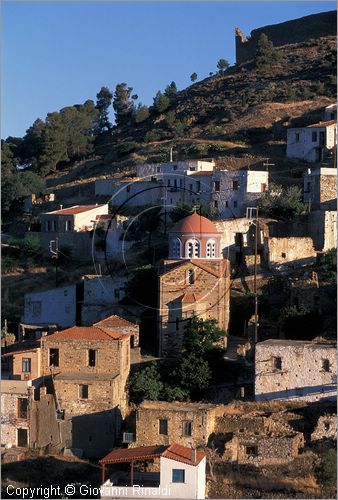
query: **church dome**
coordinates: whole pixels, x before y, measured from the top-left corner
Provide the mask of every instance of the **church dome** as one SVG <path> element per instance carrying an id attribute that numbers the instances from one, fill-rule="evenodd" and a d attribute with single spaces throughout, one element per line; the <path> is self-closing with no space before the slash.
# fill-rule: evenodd
<path id="1" fill-rule="evenodd" d="M 195 213 L 178 221 L 175 225 L 170 231 L 174 233 L 189 234 L 218 234 L 219 232 L 216 227 L 214 223 L 205 217 L 201 216 Z"/>

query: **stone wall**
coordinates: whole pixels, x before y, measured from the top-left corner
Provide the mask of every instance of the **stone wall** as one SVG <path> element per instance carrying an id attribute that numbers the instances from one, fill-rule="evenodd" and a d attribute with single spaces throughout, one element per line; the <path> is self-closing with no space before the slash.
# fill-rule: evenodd
<path id="1" fill-rule="evenodd" d="M 29 446 L 30 438 L 30 419 L 31 397 L 32 389 L 30 386 L 29 382 L 14 380 L 1 380 L 1 446 L 18 446 L 18 429 L 24 429 L 27 433 L 27 447 Z M 25 400 L 27 405 L 27 412 L 23 414 L 19 412 L 19 399 Z"/>
<path id="2" fill-rule="evenodd" d="M 265 238 L 265 251 L 268 257 L 269 267 L 272 268 L 281 265 L 291 267 L 297 267 L 309 264 L 314 263 L 316 259 L 316 252 L 314 248 L 312 237 L 291 237 L 279 238 L 273 237 Z"/>
<path id="3" fill-rule="evenodd" d="M 336 11 L 331 11 L 308 16 L 278 24 L 265 26 L 251 31 L 250 37 L 246 38 L 237 27 L 235 40 L 236 42 L 236 63 L 240 64 L 255 57 L 255 54 L 258 40 L 262 32 L 266 34 L 276 47 L 294 43 L 303 42 L 314 38 L 314 39 L 325 36 L 336 36 L 337 28 L 336 15 Z"/>
<path id="4" fill-rule="evenodd" d="M 56 417 L 56 409 L 55 400 L 52 394 L 47 394 L 45 388 L 40 388 L 40 394 L 38 400 L 33 400 L 32 402 L 30 426 L 31 438 L 31 444 L 32 448 L 45 448 L 50 447 L 56 450 L 62 448 L 62 436 L 59 429 L 58 422 L 59 422 Z"/>
<path id="5" fill-rule="evenodd" d="M 159 354 L 170 353 L 176 356 L 182 349 L 184 327 L 188 319 L 193 316 L 203 319 L 215 319 L 220 328 L 227 330 L 229 322 L 229 310 L 230 290 L 229 267 L 228 261 L 224 260 L 201 260 L 201 266 L 205 266 L 205 268 L 200 267 L 192 261 L 164 261 L 165 271 L 159 278 L 159 315 L 158 319 L 159 325 Z M 189 270 L 194 272 L 194 283 L 188 284 Z M 222 266 L 226 266 L 226 269 L 222 271 Z"/>
<path id="6" fill-rule="evenodd" d="M 318 447 L 323 448 L 327 447 L 332 446 L 333 443 L 337 441 L 337 414 L 327 414 L 319 417 L 317 424 L 311 436 L 311 441 Z"/>
<path id="7" fill-rule="evenodd" d="M 317 210 L 309 212 L 309 226 L 310 234 L 314 242 L 315 250 L 325 252 L 333 248 L 337 248 L 337 211 Z"/>
<path id="8" fill-rule="evenodd" d="M 145 402 L 137 409 L 136 424 L 136 441 L 135 446 L 145 446 L 153 444 L 164 445 L 168 445 L 176 442 L 186 446 L 201 446 L 207 444 L 210 435 L 214 430 L 215 420 L 216 416 L 224 412 L 224 407 L 209 404 L 195 403 L 177 403 Z M 167 420 L 167 434 L 160 434 L 159 420 Z M 184 422 L 191 422 L 191 435 L 184 435 Z"/>
<path id="9" fill-rule="evenodd" d="M 332 342 L 284 340 L 269 340 L 256 344 L 255 384 L 255 400 L 296 399 L 309 401 L 328 400 L 334 400 L 336 396 L 337 382 L 337 370 L 336 366 L 337 360 L 336 343 Z"/>

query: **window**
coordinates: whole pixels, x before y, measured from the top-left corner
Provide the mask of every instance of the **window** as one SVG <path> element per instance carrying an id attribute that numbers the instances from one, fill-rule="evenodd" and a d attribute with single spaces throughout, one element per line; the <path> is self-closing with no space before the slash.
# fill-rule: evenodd
<path id="1" fill-rule="evenodd" d="M 312 142 L 317 142 L 317 132 L 312 132 Z"/>
<path id="2" fill-rule="evenodd" d="M 172 256 L 177 258 L 181 257 L 181 243 L 179 239 L 177 238 L 172 241 Z"/>
<path id="3" fill-rule="evenodd" d="M 217 210 L 218 206 L 218 200 L 214 200 L 214 208 L 216 208 Z"/>
<path id="4" fill-rule="evenodd" d="M 273 357 L 272 360 L 272 367 L 274 371 L 283 369 L 282 368 L 282 361 L 281 357 Z"/>
<path id="5" fill-rule="evenodd" d="M 330 429 L 330 423 L 331 422 L 328 421 L 324 422 L 324 427 L 325 431 L 331 430 Z"/>
<path id="6" fill-rule="evenodd" d="M 228 208 L 228 201 L 225 201 L 225 207 Z"/>
<path id="7" fill-rule="evenodd" d="M 31 302 L 32 316 L 33 318 L 37 318 L 40 317 L 41 313 L 41 301 L 33 301 Z"/>
<path id="8" fill-rule="evenodd" d="M 159 173 L 161 172 L 161 167 L 159 166 L 156 167 L 156 172 Z"/>
<path id="9" fill-rule="evenodd" d="M 214 190 L 215 192 L 219 192 L 220 190 L 220 181 L 215 181 L 214 184 Z"/>
<path id="10" fill-rule="evenodd" d="M 26 419 L 28 415 L 28 399 L 26 398 L 18 398 L 17 415 L 17 417 L 22 419 Z"/>
<path id="11" fill-rule="evenodd" d="M 310 180 L 308 183 L 307 181 L 307 187 L 306 192 L 310 193 L 311 191 L 311 186 L 312 184 Z"/>
<path id="12" fill-rule="evenodd" d="M 168 187 L 172 186 L 171 185 L 171 181 L 172 180 L 168 179 L 167 184 Z"/>
<path id="13" fill-rule="evenodd" d="M 31 358 L 23 358 L 22 361 L 22 372 L 25 373 L 30 373 L 31 371 Z"/>
<path id="14" fill-rule="evenodd" d="M 173 170 L 177 170 L 178 166 L 177 168 L 177 165 L 173 165 Z"/>
<path id="15" fill-rule="evenodd" d="M 172 469 L 172 482 L 175 483 L 184 483 L 185 481 L 185 470 L 183 469 Z"/>
<path id="16" fill-rule="evenodd" d="M 200 181 L 197 181 L 196 187 L 196 191 L 199 192 L 200 192 L 201 188 L 201 184 Z"/>
<path id="17" fill-rule="evenodd" d="M 195 282 L 195 274 L 194 270 L 189 270 L 188 273 L 188 284 L 194 284 Z"/>
<path id="18" fill-rule="evenodd" d="M 233 204 L 234 208 L 237 208 L 237 201 L 234 201 Z"/>
<path id="19" fill-rule="evenodd" d="M 179 318 L 177 317 L 175 321 L 175 326 L 177 332 L 179 329 Z"/>
<path id="20" fill-rule="evenodd" d="M 179 184 L 182 189 L 183 185 L 183 180 L 181 179 L 180 178 L 179 183 Z"/>
<path id="21" fill-rule="evenodd" d="M 175 177 L 174 182 L 174 187 L 177 188 L 177 180 Z"/>
<path id="22" fill-rule="evenodd" d="M 239 188 L 239 182 L 235 180 L 234 182 L 233 180 L 233 190 L 238 190 Z"/>
<path id="23" fill-rule="evenodd" d="M 207 258 L 215 258 L 216 256 L 216 244 L 215 240 L 210 240 L 207 242 L 206 249 L 206 254 Z"/>
<path id="24" fill-rule="evenodd" d="M 195 258 L 200 256 L 200 242 L 197 240 L 188 240 L 187 244 L 186 245 L 186 256 L 189 258 Z"/>
<path id="25" fill-rule="evenodd" d="M 46 225 L 45 226 L 47 232 L 48 230 L 48 233 L 51 229 L 51 225 L 50 221 L 46 221 Z"/>
<path id="26" fill-rule="evenodd" d="M 192 436 L 192 421 L 183 421 L 182 424 L 182 435 L 186 437 Z"/>
<path id="27" fill-rule="evenodd" d="M 257 456 L 258 454 L 258 447 L 256 446 L 245 446 L 245 454 L 248 456 Z"/>
<path id="28" fill-rule="evenodd" d="M 159 419 L 159 434 L 164 435 L 168 435 L 168 420 L 164 419 Z"/>
<path id="29" fill-rule="evenodd" d="M 329 359 L 322 359 L 322 370 L 325 372 L 330 372 L 330 363 Z"/>
<path id="30" fill-rule="evenodd" d="M 295 133 L 295 142 L 299 142 L 300 138 L 300 134 L 299 133 Z"/>
<path id="31" fill-rule="evenodd" d="M 88 385 L 80 384 L 79 387 L 79 397 L 82 399 L 88 399 L 88 395 L 89 393 L 88 389 Z"/>
<path id="32" fill-rule="evenodd" d="M 66 220 L 65 227 L 65 231 L 71 231 L 71 220 Z"/>
<path id="33" fill-rule="evenodd" d="M 266 183 L 261 183 L 261 192 L 265 192 L 266 190 Z"/>
<path id="34" fill-rule="evenodd" d="M 286 253 L 282 252 L 281 255 L 282 258 L 286 258 Z"/>
<path id="35" fill-rule="evenodd" d="M 95 367 L 96 365 L 97 355 L 97 351 L 94 349 L 89 349 L 88 352 L 88 366 L 91 367 Z"/>
<path id="36" fill-rule="evenodd" d="M 127 194 L 128 193 L 129 193 L 131 189 L 131 187 L 129 183 L 126 187 Z"/>
<path id="37" fill-rule="evenodd" d="M 50 348 L 49 351 L 49 366 L 59 367 L 59 349 L 57 348 Z"/>
<path id="38" fill-rule="evenodd" d="M 56 230 L 56 222 L 54 219 L 51 223 L 51 230 L 55 232 Z"/>

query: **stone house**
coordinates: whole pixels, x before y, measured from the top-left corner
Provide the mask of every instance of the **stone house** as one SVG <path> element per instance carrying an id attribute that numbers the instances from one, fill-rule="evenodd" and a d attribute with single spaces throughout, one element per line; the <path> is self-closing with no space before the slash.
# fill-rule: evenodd
<path id="1" fill-rule="evenodd" d="M 29 447 L 30 439 L 30 414 L 31 392 L 33 391 L 32 382 L 23 380 L 1 380 L 1 446 L 5 446 L 10 447 L 15 446 L 24 448 Z"/>
<path id="2" fill-rule="evenodd" d="M 326 168 L 322 167 L 315 169 L 309 169 L 308 174 L 304 176 L 304 203 L 308 203 L 311 210 L 320 210 L 337 211 L 337 168 Z"/>
<path id="3" fill-rule="evenodd" d="M 95 255 L 97 259 L 104 259 L 122 255 L 129 250 L 134 242 L 126 239 L 124 235 L 129 223 L 129 218 L 118 214 L 114 216 L 110 214 L 106 215 L 97 216 L 97 224 L 95 228 L 94 237 Z"/>
<path id="4" fill-rule="evenodd" d="M 181 174 L 191 172 L 204 172 L 213 171 L 215 166 L 215 161 L 193 160 L 187 160 L 183 161 L 174 161 L 161 163 L 143 164 L 136 165 L 137 177 L 142 178 L 151 177 L 155 177 L 157 180 L 166 174 L 172 174 L 179 173 Z"/>
<path id="5" fill-rule="evenodd" d="M 171 442 L 179 442 L 185 446 L 192 446 L 197 447 L 207 445 L 209 437 L 214 431 L 215 421 L 216 417 L 224 413 L 224 406 L 202 403 L 161 402 L 157 401 L 143 401 L 136 410 L 136 435 L 135 446 L 146 446 L 151 443 L 155 443 L 159 445 L 167 445 Z"/>
<path id="6" fill-rule="evenodd" d="M 268 188 L 269 176 L 268 171 L 256 171 L 250 170 L 228 171 L 215 171 L 212 178 L 213 182 L 211 201 L 211 206 L 215 212 L 224 219 L 242 217 L 246 214 L 247 207 L 255 207 L 259 199 Z"/>
<path id="7" fill-rule="evenodd" d="M 166 354 L 177 356 L 182 350 L 185 323 L 192 317 L 197 317 L 205 320 L 214 318 L 221 329 L 227 330 L 229 321 L 230 279 L 230 267 L 228 261 L 222 258 L 221 249 L 221 236 L 213 222 L 195 213 L 179 221 L 169 232 L 169 259 L 163 261 L 159 275 L 158 298 L 158 340 L 159 354 L 162 356 Z M 224 337 L 224 345 L 226 348 L 226 337 Z"/>
<path id="8" fill-rule="evenodd" d="M 135 496 L 146 498 L 173 498 L 204 499 L 206 487 L 206 453 L 178 444 L 172 444 L 168 446 L 149 446 L 126 449 L 114 450 L 99 461 L 102 467 L 102 483 L 100 488 L 101 498 L 131 498 Z M 141 472 L 134 469 L 134 464 L 142 463 L 154 463 L 155 472 Z M 124 470 L 112 469 L 119 464 L 130 464 L 130 475 Z M 109 479 L 106 479 L 106 467 L 111 470 Z"/>
<path id="9" fill-rule="evenodd" d="M 267 340 L 256 344 L 255 365 L 255 399 L 258 401 L 280 399 L 299 399 L 308 401 L 329 400 L 335 400 L 337 387 L 337 354 L 335 342 L 317 338 L 312 341 L 284 340 Z"/>
<path id="10" fill-rule="evenodd" d="M 122 317 L 115 315 L 107 317 L 98 322 L 94 324 L 94 326 L 106 328 L 119 333 L 123 333 L 129 336 L 131 340 L 131 348 L 135 348 L 139 346 L 139 325 L 131 322 Z"/>
<path id="11" fill-rule="evenodd" d="M 41 357 L 40 342 L 25 342 L 14 344 L 5 350 L 7 351 L 1 355 L 2 366 L 2 379 L 23 380 L 30 380 L 39 378 L 41 373 Z"/>
<path id="12" fill-rule="evenodd" d="M 287 130 L 287 147 L 286 156 L 289 158 L 298 158 L 313 163 L 318 163 L 323 161 L 328 157 L 329 153 L 333 153 L 334 148 L 336 147 L 337 139 L 337 124 L 335 120 L 329 120 L 331 121 L 321 122 L 304 127 L 296 128 L 291 128 Z"/>
<path id="13" fill-rule="evenodd" d="M 89 327 L 73 327 L 42 338 L 41 343 L 42 353 L 41 357 L 42 375 L 48 378 L 52 386 L 58 411 L 63 417 L 63 442 L 66 447 L 81 448 L 86 456 L 102 456 L 116 441 L 119 436 L 122 419 L 127 409 L 126 390 L 126 382 L 129 374 L 130 364 L 130 339 L 128 334 L 97 326 Z"/>

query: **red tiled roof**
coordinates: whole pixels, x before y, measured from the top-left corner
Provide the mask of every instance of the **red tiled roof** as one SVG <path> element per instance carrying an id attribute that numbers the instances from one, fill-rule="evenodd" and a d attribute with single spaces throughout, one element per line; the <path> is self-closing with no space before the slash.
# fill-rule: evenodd
<path id="1" fill-rule="evenodd" d="M 66 215 L 73 215 L 84 212 L 103 207 L 106 205 L 77 205 L 72 207 L 71 207 L 54 211 L 53 212 L 49 212 L 46 214 Z"/>
<path id="2" fill-rule="evenodd" d="M 112 315 L 94 324 L 93 326 L 109 328 L 130 327 L 137 327 L 137 325 L 119 316 L 115 315 Z"/>
<path id="3" fill-rule="evenodd" d="M 199 267 L 203 270 L 210 273 L 216 277 L 221 277 L 225 275 L 226 268 L 227 262 L 222 259 L 217 259 L 218 260 L 222 260 L 220 268 L 218 272 L 214 269 L 213 268 L 206 265 L 198 259 L 192 259 L 191 262 L 198 267 Z M 216 260 L 216 259 L 213 259 L 213 263 Z M 207 261 L 205 262 L 211 262 L 209 261 L 205 260 Z"/>
<path id="4" fill-rule="evenodd" d="M 192 460 L 192 449 L 188 447 L 177 444 L 171 444 L 167 449 L 162 455 L 167 458 L 174 460 L 190 465 L 198 465 L 205 456 L 206 456 L 204 452 L 200 451 L 196 451 L 196 460 L 194 463 Z"/>
<path id="5" fill-rule="evenodd" d="M 45 337 L 44 336 L 44 340 L 65 340 L 69 339 L 76 340 L 110 340 L 112 339 L 117 340 L 127 337 L 125 336 L 129 334 L 124 334 L 119 332 L 115 332 L 109 329 L 98 327 L 97 326 L 81 327 L 76 326 L 60 331 L 58 331 Z"/>
<path id="6" fill-rule="evenodd" d="M 201 294 L 191 293 L 185 293 L 182 299 L 182 303 L 183 302 L 191 303 L 200 301 L 204 299 L 204 298 Z"/>
<path id="7" fill-rule="evenodd" d="M 168 447 L 166 446 L 144 446 L 142 447 L 114 450 L 107 455 L 99 461 L 102 464 L 129 462 L 139 460 L 145 460 L 160 457 L 163 453 Z"/>
<path id="8" fill-rule="evenodd" d="M 332 125 L 337 124 L 336 120 L 329 120 L 331 121 L 319 122 L 315 124 L 308 125 L 307 128 L 319 128 L 323 127 L 324 128 Z"/>
<path id="9" fill-rule="evenodd" d="M 162 456 L 166 458 L 190 465 L 198 465 L 205 456 L 205 453 L 200 451 L 196 451 L 196 461 L 192 463 L 192 450 L 191 448 L 176 444 L 173 444 L 169 446 L 146 446 L 133 448 L 114 450 L 98 462 L 102 464 L 123 463 L 144 460 L 148 460 Z"/>
<path id="10" fill-rule="evenodd" d="M 216 227 L 214 223 L 205 217 L 201 216 L 195 213 L 182 219 L 172 228 L 170 232 L 189 234 L 218 234 L 219 232 Z"/>

